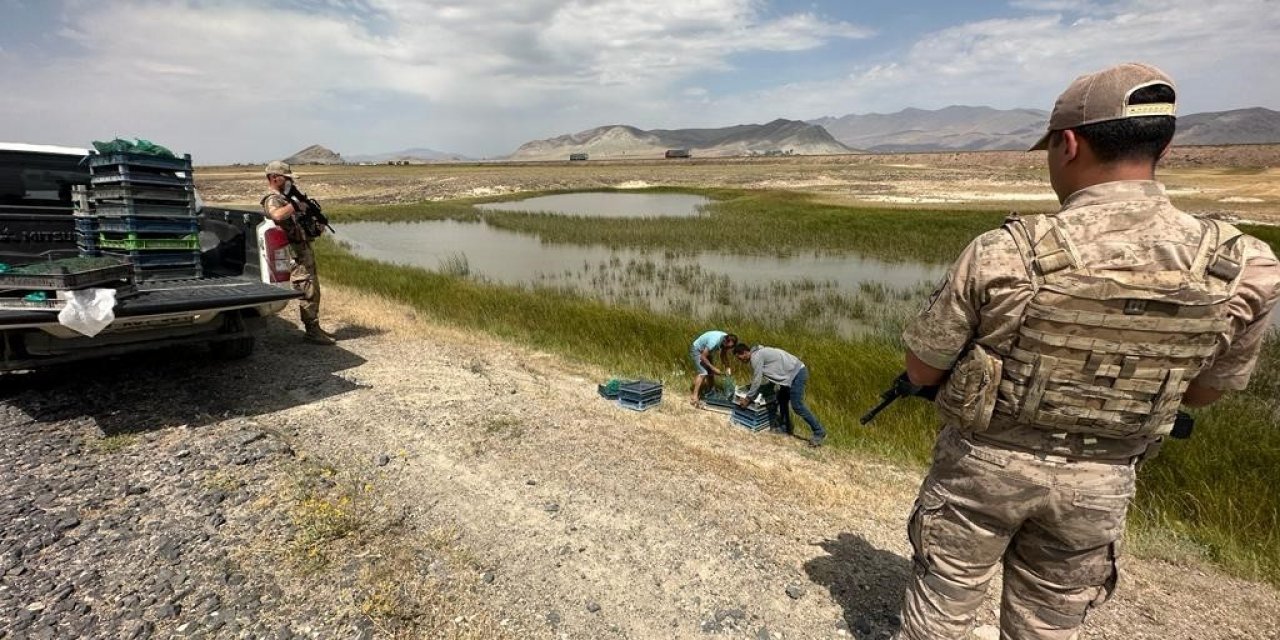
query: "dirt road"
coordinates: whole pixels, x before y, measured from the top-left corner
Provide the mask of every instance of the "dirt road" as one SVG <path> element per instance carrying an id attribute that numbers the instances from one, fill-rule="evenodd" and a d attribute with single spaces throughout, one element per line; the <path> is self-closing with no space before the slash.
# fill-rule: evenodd
<path id="1" fill-rule="evenodd" d="M 0 638 L 53 637 L 69 618 L 92 636 L 320 637 L 775 638 L 885 638 L 896 626 L 896 606 L 910 570 L 904 526 L 920 473 L 868 460 L 847 452 L 809 449 L 802 442 L 733 428 L 724 416 L 690 408 L 677 388 L 658 409 L 636 414 L 598 398 L 594 384 L 611 374 L 484 336 L 426 323 L 404 307 L 337 288 L 326 290 L 326 322 L 342 339 L 334 349 L 302 345 L 296 325 L 275 319 L 250 360 L 215 365 L 173 357 L 20 378 L 3 393 L 0 433 L 7 462 L 41 460 L 31 471 L 10 472 L 0 502 L 28 520 L 78 509 L 77 522 L 36 552 L 7 524 L 0 561 Z M 1129 558 L 1118 598 L 1091 618 L 1083 638 L 1280 638 L 1280 596 L 1270 587 L 1225 577 L 1210 567 Z M 122 604 L 137 585 L 124 578 L 171 555 L 195 594 L 165 610 L 170 594 L 140 612 Z M 58 563 L 96 564 L 97 577 L 70 591 L 95 613 L 46 605 L 59 591 Z M 54 482 L 14 489 L 27 478 L 56 478 L 71 469 L 98 474 L 98 485 Z M 37 433 L 64 439 L 75 455 L 34 445 Z M 983 607 L 978 637 L 993 637 L 994 600 Z M 133 563 L 94 561 L 119 551 Z M 153 501 L 130 491 L 139 483 L 150 488 Z M 120 486 L 97 498 L 91 486 Z"/>

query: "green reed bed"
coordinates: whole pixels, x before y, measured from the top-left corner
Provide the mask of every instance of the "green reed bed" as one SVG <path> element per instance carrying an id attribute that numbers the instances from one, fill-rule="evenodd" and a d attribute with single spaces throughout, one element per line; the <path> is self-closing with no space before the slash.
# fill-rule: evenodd
<path id="1" fill-rule="evenodd" d="M 675 192 L 705 195 L 714 200 L 703 216 L 679 218 L 598 218 L 522 212 L 482 211 L 472 205 L 501 199 L 496 198 L 386 206 L 346 205 L 334 206 L 334 220 L 406 221 L 451 219 L 465 221 L 482 220 L 496 228 L 537 236 L 544 242 L 568 244 L 667 250 L 685 253 L 714 249 L 735 253 L 784 256 L 799 253 L 858 253 L 889 261 L 914 261 L 929 264 L 944 264 L 953 259 L 973 236 L 999 225 L 1004 214 L 974 211 L 936 212 L 889 208 L 854 208 L 815 203 L 809 195 L 777 191 L 666 189 L 625 190 L 625 192 Z M 562 192 L 540 192 L 523 195 L 531 196 Z M 931 238 L 927 244 L 915 238 Z"/>
<path id="2" fill-rule="evenodd" d="M 858 449 L 891 459 L 926 463 L 938 424 L 931 406 L 916 399 L 903 401 L 883 413 L 869 429 L 855 422 L 902 367 L 902 347 L 896 335 L 911 306 L 905 303 L 879 330 L 853 341 L 790 319 L 751 318 L 728 311 L 700 321 L 683 312 L 659 313 L 632 306 L 613 304 L 552 287 L 529 290 L 498 286 L 410 267 L 393 266 L 360 259 L 327 241 L 317 245 L 327 279 L 409 304 L 434 320 L 482 331 L 603 367 L 616 375 L 654 377 L 667 383 L 669 401 L 682 401 L 689 384 L 688 344 L 699 332 L 714 326 L 734 331 L 750 342 L 780 346 L 800 356 L 811 368 L 810 399 L 814 411 L 830 429 L 832 446 Z M 1173 443 L 1143 470 L 1132 521 L 1139 548 L 1168 557 L 1193 552 L 1213 560 L 1236 574 L 1280 584 L 1280 491 L 1280 433 L 1276 397 L 1280 395 L 1280 347 L 1273 339 L 1265 351 L 1253 388 L 1202 412 L 1195 439 Z M 918 298 L 923 292 L 869 289 L 856 299 L 888 302 L 899 296 Z M 898 236 L 898 243 L 914 241 L 932 246 L 947 227 L 924 225 L 929 231 L 913 238 Z M 918 214 L 923 222 L 939 215 Z"/>

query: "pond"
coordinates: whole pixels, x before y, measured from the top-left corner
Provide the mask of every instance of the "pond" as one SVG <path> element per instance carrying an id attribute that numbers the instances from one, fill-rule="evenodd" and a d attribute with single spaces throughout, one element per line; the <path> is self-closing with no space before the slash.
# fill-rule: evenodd
<path id="1" fill-rule="evenodd" d="M 591 217 L 619 218 L 678 217 L 691 217 L 699 215 L 704 207 L 712 202 L 709 198 L 697 195 L 669 193 L 580 192 L 535 197 L 521 200 L 479 204 L 474 206 L 482 210 L 545 213 Z"/>
<path id="2" fill-rule="evenodd" d="M 889 263 L 859 255 L 802 254 L 785 257 L 743 255 L 709 251 L 696 254 L 545 243 L 537 237 L 489 227 L 485 222 L 438 221 L 385 223 L 373 222 L 346 223 L 335 239 L 361 257 L 521 287 L 545 287 L 575 291 L 604 301 L 699 317 L 728 316 L 752 318 L 772 324 L 797 323 L 811 329 L 831 330 L 850 337 L 867 327 L 910 315 L 945 272 L 945 267 L 910 263 Z"/>

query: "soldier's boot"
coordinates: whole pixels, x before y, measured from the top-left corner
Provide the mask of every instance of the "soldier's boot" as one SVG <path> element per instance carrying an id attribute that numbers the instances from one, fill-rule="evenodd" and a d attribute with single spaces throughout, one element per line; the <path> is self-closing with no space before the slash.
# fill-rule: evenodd
<path id="1" fill-rule="evenodd" d="M 305 324 L 304 341 L 313 344 L 328 346 L 336 344 L 334 337 L 322 330 L 317 322 Z"/>

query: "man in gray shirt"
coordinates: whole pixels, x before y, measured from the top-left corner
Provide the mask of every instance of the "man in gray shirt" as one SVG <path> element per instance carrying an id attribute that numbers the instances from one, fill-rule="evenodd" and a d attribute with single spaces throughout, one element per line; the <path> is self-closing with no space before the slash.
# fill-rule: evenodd
<path id="1" fill-rule="evenodd" d="M 780 430 L 792 434 L 791 409 L 801 416 L 810 427 L 812 432 L 809 444 L 816 447 L 822 444 L 826 436 L 825 429 L 804 403 L 804 395 L 808 377 L 807 366 L 793 355 L 781 349 L 762 346 L 751 347 L 739 342 L 732 351 L 739 361 L 751 363 L 753 370 L 753 380 L 744 397 L 737 401 L 740 406 L 747 406 L 759 391 L 765 379 L 777 386 L 777 396 Z"/>

